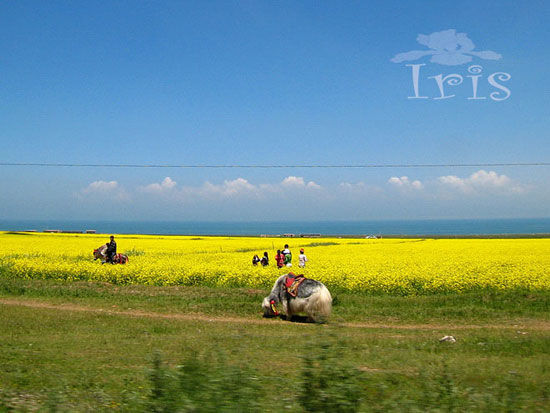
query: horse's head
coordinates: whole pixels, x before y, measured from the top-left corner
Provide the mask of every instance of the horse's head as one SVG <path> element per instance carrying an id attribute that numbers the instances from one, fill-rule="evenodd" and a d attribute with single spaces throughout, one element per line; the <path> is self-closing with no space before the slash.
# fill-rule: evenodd
<path id="1" fill-rule="evenodd" d="M 277 301 L 275 297 L 269 296 L 265 297 L 262 303 L 262 308 L 264 313 L 263 317 L 275 317 L 279 315 L 279 313 L 276 307 Z"/>

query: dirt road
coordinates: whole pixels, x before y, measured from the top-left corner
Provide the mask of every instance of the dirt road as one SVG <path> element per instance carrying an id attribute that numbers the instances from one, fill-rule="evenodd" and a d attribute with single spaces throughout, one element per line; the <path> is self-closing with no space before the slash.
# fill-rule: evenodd
<path id="1" fill-rule="evenodd" d="M 113 316 L 136 317 L 180 320 L 185 321 L 199 321 L 223 323 L 230 323 L 264 325 L 279 321 L 271 319 L 264 319 L 259 314 L 249 317 L 216 316 L 198 313 L 165 313 L 145 311 L 133 309 L 125 309 L 93 307 L 68 303 L 62 304 L 55 304 L 39 300 L 15 298 L 0 298 L 0 305 L 11 306 L 19 306 L 31 308 L 61 311 L 95 313 Z M 445 330 L 490 329 L 523 329 L 545 331 L 550 330 L 550 322 L 535 320 L 523 320 L 519 322 L 515 322 L 496 324 L 451 324 L 410 324 L 370 322 L 333 322 L 329 324 L 352 328 L 375 329 L 416 330 Z M 307 326 L 312 324 L 304 323 L 291 323 L 295 325 Z"/>

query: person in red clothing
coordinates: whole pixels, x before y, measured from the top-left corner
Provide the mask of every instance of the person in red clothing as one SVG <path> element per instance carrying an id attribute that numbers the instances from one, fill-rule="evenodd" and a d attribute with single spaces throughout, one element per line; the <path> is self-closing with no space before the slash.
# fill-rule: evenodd
<path id="1" fill-rule="evenodd" d="M 276 263 L 278 268 L 282 268 L 284 265 L 284 258 L 285 258 L 284 254 L 282 254 L 280 250 L 277 250 L 277 253 L 275 257 Z"/>

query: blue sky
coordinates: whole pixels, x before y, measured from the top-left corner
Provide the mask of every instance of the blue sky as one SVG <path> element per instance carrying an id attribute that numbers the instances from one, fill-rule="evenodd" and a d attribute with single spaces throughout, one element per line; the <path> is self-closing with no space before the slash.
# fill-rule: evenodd
<path id="1" fill-rule="evenodd" d="M 0 6 L 0 130 L 0 162 L 192 164 L 349 164 L 549 162 L 550 98 L 549 2 L 535 1 L 431 1 L 419 2 L 387 1 L 288 1 L 278 2 L 256 1 L 114 1 L 29 1 L 3 2 Z M 521 217 L 548 216 L 550 167 L 388 169 L 149 169 L 0 167 L 0 216 L 4 218 L 104 218 L 142 220 L 351 219 Z M 398 53 L 430 49 L 416 41 L 419 34 L 427 35 L 451 29 L 475 42 L 475 51 L 494 51 L 502 56 L 497 61 L 474 57 L 471 62 L 455 66 L 432 63 L 428 57 L 396 64 L 390 60 Z M 511 74 L 511 79 L 499 82 L 512 92 L 506 100 L 494 101 L 489 94 L 500 91 L 489 85 L 487 78 L 496 71 Z M 461 74 L 462 85 L 446 86 L 445 93 L 457 96 L 441 100 L 433 75 Z M 405 64 L 421 64 L 420 90 L 430 99 L 407 99 L 413 95 L 411 68 Z M 473 101 L 470 65 L 482 65 L 477 94 L 487 99 Z"/>

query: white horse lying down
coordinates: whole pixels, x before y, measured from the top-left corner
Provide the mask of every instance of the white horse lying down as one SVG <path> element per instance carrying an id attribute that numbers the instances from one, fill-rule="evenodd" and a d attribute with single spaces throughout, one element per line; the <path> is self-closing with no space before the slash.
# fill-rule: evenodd
<path id="1" fill-rule="evenodd" d="M 291 281 L 287 284 L 287 279 L 294 278 L 294 274 L 289 274 L 280 276 L 275 283 L 269 296 L 265 297 L 262 304 L 265 317 L 273 317 L 279 315 L 277 307 L 281 303 L 282 309 L 286 314 L 287 321 L 291 319 L 293 314 L 305 313 L 310 321 L 319 322 L 323 322 L 327 320 L 330 315 L 332 307 L 332 298 L 330 292 L 323 283 L 312 279 L 305 278 L 299 285 L 293 296 L 289 291 L 287 286 Z"/>

